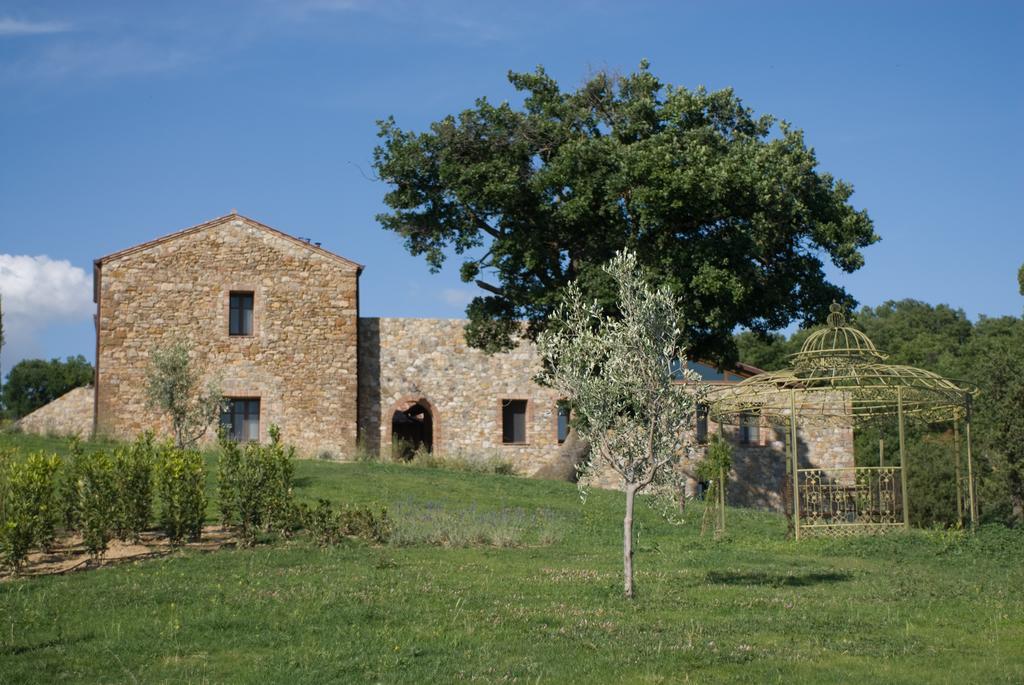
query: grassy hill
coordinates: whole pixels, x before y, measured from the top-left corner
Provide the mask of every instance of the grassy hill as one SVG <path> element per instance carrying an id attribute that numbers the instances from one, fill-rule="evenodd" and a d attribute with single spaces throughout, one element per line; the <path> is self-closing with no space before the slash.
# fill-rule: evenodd
<path id="1" fill-rule="evenodd" d="M 388 506 L 396 520 L 395 541 L 382 547 L 352 542 L 324 549 L 300 540 L 206 553 L 190 552 L 92 571 L 0 583 L 0 682 L 523 682 L 905 682 L 1020 683 L 1024 679 L 1024 534 L 1000 528 L 983 528 L 975 537 L 920 531 L 877 539 L 786 542 L 781 516 L 730 509 L 728 538 L 718 541 L 699 537 L 700 508 L 691 506 L 685 525 L 672 526 L 645 505 L 638 508 L 638 600 L 621 598 L 621 494 L 594 491 L 584 504 L 570 484 L 372 463 L 338 464 L 310 461 L 297 464 L 299 497 Z M 60 441 L 0 436 L 0 445 L 64 450 Z M 430 532 L 447 527 L 456 546 L 429 545 Z M 509 546 L 475 544 L 477 537 Z"/>

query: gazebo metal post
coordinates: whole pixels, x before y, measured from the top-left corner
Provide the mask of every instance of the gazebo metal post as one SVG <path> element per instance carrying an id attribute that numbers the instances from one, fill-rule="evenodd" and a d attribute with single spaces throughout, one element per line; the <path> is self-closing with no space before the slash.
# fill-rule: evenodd
<path id="1" fill-rule="evenodd" d="M 903 387 L 897 387 L 897 401 L 899 444 L 901 479 L 901 486 L 902 506 L 904 527 L 908 530 L 910 526 L 909 515 L 907 479 L 907 464 L 905 444 L 905 431 L 903 407 Z"/>
<path id="2" fill-rule="evenodd" d="M 787 536 L 791 533 L 795 534 L 795 529 L 793 519 L 793 510 L 792 505 L 793 501 L 793 497 L 785 498 L 785 491 L 786 487 L 792 488 L 792 469 L 791 446 L 790 433 L 783 423 L 785 476 L 783 484 L 782 493 L 784 512 L 787 516 Z"/>
<path id="3" fill-rule="evenodd" d="M 958 522 L 959 528 L 963 529 L 963 499 L 961 469 L 960 446 L 959 431 L 958 427 L 959 421 L 956 413 L 954 411 L 953 420 L 954 465 L 955 469 L 956 501 Z"/>
<path id="4" fill-rule="evenodd" d="M 880 437 L 879 442 L 879 467 L 885 467 L 884 458 L 884 438 Z"/>
<path id="5" fill-rule="evenodd" d="M 725 519 L 726 521 L 725 506 L 726 499 L 725 492 L 726 483 L 725 476 L 725 472 L 724 468 L 720 468 L 718 493 L 719 517 L 719 531 L 724 534 L 725 530 Z"/>
<path id="6" fill-rule="evenodd" d="M 965 419 L 967 462 L 968 491 L 970 518 L 972 530 L 976 528 L 978 515 L 973 475 L 972 442 L 971 435 L 972 401 L 971 396 L 967 395 L 966 401 L 967 407 Z"/>
<path id="7" fill-rule="evenodd" d="M 794 521 L 795 539 L 800 540 L 800 519 L 799 496 L 799 472 L 796 405 L 796 390 L 790 390 L 790 440 L 792 456 L 793 500 L 793 513 Z"/>

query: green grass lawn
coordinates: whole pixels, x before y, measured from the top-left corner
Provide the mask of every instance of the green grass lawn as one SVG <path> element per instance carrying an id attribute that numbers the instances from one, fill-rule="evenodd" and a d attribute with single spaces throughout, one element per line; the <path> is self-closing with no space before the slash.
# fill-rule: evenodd
<path id="1" fill-rule="evenodd" d="M 418 511 L 472 512 L 473 517 L 538 516 L 558 526 L 553 540 L 519 547 L 372 546 L 354 541 L 324 550 L 300 540 L 206 553 L 192 552 L 85 572 L 0 583 L 0 682 L 450 682 L 674 682 L 1024 683 L 1024 534 L 988 527 L 970 539 L 931 531 L 843 541 L 787 542 L 781 516 L 730 509 L 728 539 L 717 541 L 699 537 L 699 508 L 693 505 L 684 526 L 671 526 L 645 505 L 638 507 L 637 600 L 621 597 L 621 494 L 595 491 L 582 504 L 573 485 L 385 464 L 297 463 L 298 493 L 302 499 L 380 505 L 411 515 Z M 0 444 L 64 451 L 63 442 L 0 436 Z"/>

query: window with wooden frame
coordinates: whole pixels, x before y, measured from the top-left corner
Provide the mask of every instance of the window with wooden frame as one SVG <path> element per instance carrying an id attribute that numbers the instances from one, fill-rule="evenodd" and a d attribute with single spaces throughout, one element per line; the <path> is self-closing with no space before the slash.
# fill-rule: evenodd
<path id="1" fill-rule="evenodd" d="M 706 444 L 708 441 L 708 406 L 704 404 L 698 404 L 696 408 L 696 416 L 695 437 L 698 444 Z"/>
<path id="2" fill-rule="evenodd" d="M 226 405 L 221 414 L 220 423 L 226 430 L 229 438 L 238 442 L 259 441 L 260 437 L 260 398 L 226 398 Z"/>
<path id="3" fill-rule="evenodd" d="M 254 293 L 250 291 L 231 291 L 229 295 L 229 336 L 252 336 L 254 327 Z"/>
<path id="4" fill-rule="evenodd" d="M 563 400 L 556 403 L 556 422 L 557 420 L 556 434 L 558 444 L 564 443 L 568 436 L 570 428 L 570 408 L 569 403 Z"/>
<path id="5" fill-rule="evenodd" d="M 519 399 L 502 399 L 502 443 L 507 444 L 522 444 L 527 442 L 527 400 Z"/>

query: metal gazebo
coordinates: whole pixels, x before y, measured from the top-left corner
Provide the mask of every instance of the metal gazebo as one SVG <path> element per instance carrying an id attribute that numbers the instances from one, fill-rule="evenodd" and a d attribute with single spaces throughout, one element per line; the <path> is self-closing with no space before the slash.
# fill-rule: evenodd
<path id="1" fill-rule="evenodd" d="M 909 527 L 905 422 L 909 416 L 930 423 L 953 422 L 958 504 L 961 505 L 959 423 L 965 424 L 968 510 L 972 528 L 977 520 L 971 438 L 972 399 L 977 389 L 916 367 L 884 363 L 886 358 L 864 333 L 847 325 L 840 305 L 832 304 L 826 326 L 812 333 L 794 356 L 792 369 L 762 373 L 734 385 L 717 387 L 710 399 L 710 417 L 721 424 L 736 424 L 749 417 L 761 416 L 786 434 L 786 499 L 791 509 L 795 536 L 879 533 L 899 527 Z M 798 426 L 853 428 L 896 416 L 899 433 L 899 465 L 885 465 L 882 445 L 879 466 L 813 468 L 799 463 Z"/>

